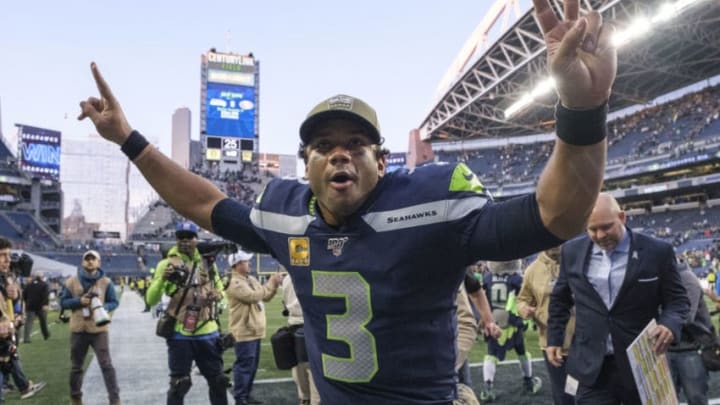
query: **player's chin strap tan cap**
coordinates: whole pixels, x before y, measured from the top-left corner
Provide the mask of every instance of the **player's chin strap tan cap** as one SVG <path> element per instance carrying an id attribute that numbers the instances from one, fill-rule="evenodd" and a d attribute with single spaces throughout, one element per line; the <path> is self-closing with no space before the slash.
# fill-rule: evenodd
<path id="1" fill-rule="evenodd" d="M 367 133 L 375 144 L 380 144 L 382 140 L 376 112 L 370 105 L 360 99 L 345 95 L 336 95 L 317 104 L 310 112 L 300 128 L 300 138 L 304 144 L 309 144 L 314 128 L 319 122 L 335 118 L 343 118 L 359 122 L 366 127 Z"/>

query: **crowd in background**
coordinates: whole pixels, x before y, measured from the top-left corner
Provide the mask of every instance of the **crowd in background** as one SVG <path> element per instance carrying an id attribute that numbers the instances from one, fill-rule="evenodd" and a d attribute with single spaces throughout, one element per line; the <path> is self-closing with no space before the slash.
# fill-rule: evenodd
<path id="1" fill-rule="evenodd" d="M 720 143 L 720 129 L 717 125 L 720 114 L 720 86 L 712 86 L 668 102 L 643 109 L 609 122 L 608 151 L 608 169 L 614 165 L 628 165 L 639 160 L 666 154 L 669 158 L 677 158 L 693 154 L 698 154 L 715 147 Z M 552 150 L 553 141 L 524 144 L 512 143 L 495 148 L 464 150 L 457 152 L 438 150 L 439 160 L 451 162 L 464 161 L 478 174 L 484 183 L 496 185 L 515 184 L 529 182 L 535 183 Z"/>

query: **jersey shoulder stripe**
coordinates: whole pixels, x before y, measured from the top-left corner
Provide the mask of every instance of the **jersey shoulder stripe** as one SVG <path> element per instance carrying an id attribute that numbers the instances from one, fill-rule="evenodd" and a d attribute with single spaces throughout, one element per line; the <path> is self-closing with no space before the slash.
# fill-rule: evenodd
<path id="1" fill-rule="evenodd" d="M 443 200 L 403 207 L 397 209 L 384 211 L 370 212 L 362 216 L 364 221 L 377 232 L 391 231 L 408 228 L 445 222 L 450 222 L 464 218 L 469 212 L 482 208 L 487 201 L 487 199 L 480 197 L 471 197 L 473 198 Z"/>
<path id="2" fill-rule="evenodd" d="M 488 194 L 472 171 L 464 163 L 455 165 L 439 164 L 426 165 L 411 171 L 403 170 L 386 175 L 379 182 L 376 190 L 370 198 L 371 200 L 359 214 L 366 223 L 376 232 L 384 232 L 450 222 L 461 220 L 474 211 L 481 209 L 492 197 Z M 254 226 L 263 230 L 292 235 L 303 235 L 316 217 L 313 195 L 306 183 L 298 180 L 278 179 L 269 183 L 251 212 L 250 217 Z"/>

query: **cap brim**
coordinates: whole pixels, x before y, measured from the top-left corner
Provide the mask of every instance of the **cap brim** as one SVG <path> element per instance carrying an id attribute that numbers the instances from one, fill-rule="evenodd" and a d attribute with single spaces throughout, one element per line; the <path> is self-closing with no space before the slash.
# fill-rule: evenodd
<path id="1" fill-rule="evenodd" d="M 308 144 L 312 138 L 312 134 L 314 127 L 320 123 L 320 122 L 338 118 L 351 120 L 360 123 L 366 128 L 368 136 L 376 144 L 380 144 L 381 137 L 379 131 L 367 120 L 361 116 L 350 111 L 338 110 L 331 110 L 315 114 L 308 118 L 301 124 L 300 131 L 300 138 L 304 144 Z"/>
<path id="2" fill-rule="evenodd" d="M 180 231 L 176 231 L 175 234 L 176 238 L 180 235 L 185 235 L 192 234 L 193 236 L 198 237 L 198 233 L 193 231 L 185 230 L 178 230 Z"/>

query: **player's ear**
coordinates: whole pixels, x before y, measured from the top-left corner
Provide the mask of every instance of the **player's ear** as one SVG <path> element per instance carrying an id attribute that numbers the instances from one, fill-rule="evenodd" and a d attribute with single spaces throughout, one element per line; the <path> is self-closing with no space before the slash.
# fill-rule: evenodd
<path id="1" fill-rule="evenodd" d="M 376 153 L 376 157 L 378 169 L 378 176 L 380 177 L 384 176 L 387 164 L 387 160 L 386 159 L 387 155 L 378 145 L 378 150 Z"/>
<path id="2" fill-rule="evenodd" d="M 298 157 L 300 157 L 304 162 L 306 166 L 307 164 L 307 160 L 308 156 L 307 155 L 306 146 L 304 143 L 300 143 L 298 149 Z"/>

